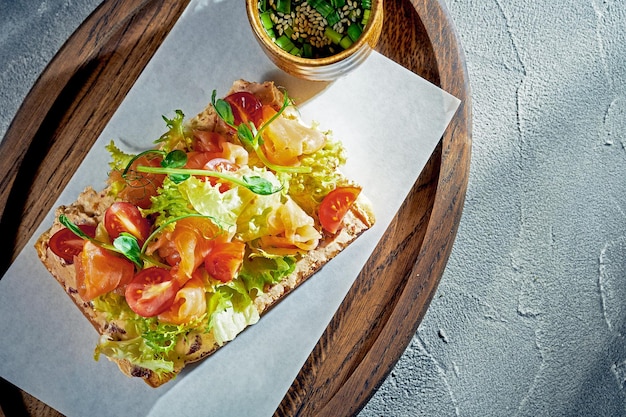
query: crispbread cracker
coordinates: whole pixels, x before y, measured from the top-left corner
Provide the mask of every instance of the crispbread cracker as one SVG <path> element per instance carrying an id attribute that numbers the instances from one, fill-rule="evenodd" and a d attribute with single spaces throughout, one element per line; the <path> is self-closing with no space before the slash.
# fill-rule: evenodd
<path id="1" fill-rule="evenodd" d="M 35 245 L 38 255 L 45 266 L 61 285 L 79 309 L 92 324 L 99 334 L 117 340 L 124 337 L 123 323 L 110 320 L 101 312 L 97 311 L 91 301 L 85 302 L 78 293 L 75 267 L 54 254 L 50 248 L 49 241 L 53 234 L 64 227 L 58 220 L 60 215 L 64 215 L 76 225 L 87 224 L 96 225 L 102 222 L 105 211 L 114 201 L 108 187 L 99 192 L 88 186 L 71 205 L 59 207 L 56 212 L 56 219 L 50 229 L 41 235 Z M 344 249 L 362 233 L 371 227 L 375 221 L 371 205 L 362 193 L 344 217 L 341 229 L 335 234 L 324 233 L 316 249 L 310 251 L 304 254 L 297 260 L 295 270 L 281 281 L 266 288 L 264 292 L 254 295 L 253 303 L 260 316 L 322 267 Z M 189 333 L 175 350 L 181 355 L 173 372 L 158 374 L 148 369 L 137 366 L 125 359 L 108 358 L 117 363 L 121 371 L 128 376 L 143 378 L 150 386 L 157 387 L 175 377 L 186 364 L 197 361 L 209 355 L 222 346 L 215 338 L 212 330 L 208 332 L 199 329 Z M 271 83 L 257 84 L 240 81 L 234 84 L 233 91 L 251 91 L 264 96 L 264 102 L 280 102 L 282 96 Z M 196 128 L 215 130 L 223 129 L 212 107 L 208 105 L 207 109 L 190 121 L 190 125 Z"/>

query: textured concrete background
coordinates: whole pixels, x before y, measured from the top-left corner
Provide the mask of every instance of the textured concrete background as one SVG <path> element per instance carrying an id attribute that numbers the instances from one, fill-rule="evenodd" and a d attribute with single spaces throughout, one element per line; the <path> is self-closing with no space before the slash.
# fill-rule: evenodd
<path id="1" fill-rule="evenodd" d="M 474 142 L 470 179 L 463 219 L 448 267 L 429 311 L 417 334 L 387 380 L 359 416 L 617 416 L 626 415 L 626 186 L 626 2 L 619 0 L 446 0 L 464 46 L 473 90 Z M 97 0 L 0 0 L 0 138 L 4 134 L 18 107 L 42 70 L 84 18 L 99 5 Z"/>

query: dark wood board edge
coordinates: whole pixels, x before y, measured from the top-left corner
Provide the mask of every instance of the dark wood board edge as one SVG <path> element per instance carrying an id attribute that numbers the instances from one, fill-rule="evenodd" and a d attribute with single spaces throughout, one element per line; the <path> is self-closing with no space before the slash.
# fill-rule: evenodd
<path id="1" fill-rule="evenodd" d="M 42 73 L 23 102 L 0 145 L 0 173 L 0 234 L 11 243 L 12 250 L 0 254 L 0 277 L 20 252 L 71 177 L 67 174 L 75 171 L 117 108 L 184 9 L 188 1 L 107 0 L 98 7 L 68 40 Z M 138 65 L 128 65 L 129 61 Z"/>
<path id="2" fill-rule="evenodd" d="M 422 53 L 394 54 L 393 59 L 462 99 L 464 103 L 385 237 L 386 241 L 400 242 L 384 249 L 382 243 L 368 264 L 367 270 L 396 270 L 406 276 L 404 292 L 396 290 L 391 298 L 394 308 L 376 319 L 375 332 L 358 346 L 348 365 L 341 385 L 333 392 L 325 391 L 326 398 L 316 404 L 333 415 L 346 415 L 341 410 L 354 414 L 364 405 L 404 351 L 406 344 L 397 346 L 394 352 L 386 351 L 384 364 L 379 357 L 374 368 L 369 369 L 370 350 L 378 346 L 398 307 L 415 294 L 409 284 L 413 277 L 432 276 L 429 289 L 420 292 L 425 303 L 415 317 L 422 319 L 443 270 L 455 235 L 467 181 L 471 125 L 469 90 L 462 53 L 454 35 L 450 48 L 450 32 L 455 35 L 446 12 L 437 1 L 412 5 L 408 0 L 386 0 L 389 4 L 401 11 L 398 18 L 409 17 L 408 21 L 414 22 L 416 10 L 419 16 L 444 17 L 443 21 L 417 19 L 418 28 L 410 27 L 386 35 L 388 49 L 414 35 L 414 30 L 427 30 L 430 39 L 417 46 Z M 44 72 L 25 101 L 2 144 L 14 157 L 9 165 L 4 158 L 0 166 L 4 175 L 0 198 L 3 232 L 6 226 L 5 218 L 15 223 L 15 215 L 8 212 L 7 201 L 16 202 L 14 178 L 19 178 L 34 161 L 47 159 L 57 138 L 69 133 L 63 123 L 71 122 L 73 113 L 86 110 L 66 105 L 77 102 L 84 103 L 98 103 L 87 110 L 92 113 L 89 132 L 76 139 L 78 144 L 88 150 L 143 68 L 178 18 L 187 3 L 169 1 L 156 8 L 154 1 L 108 1 L 102 4 L 70 39 Z M 13 226 L 15 238 L 14 250 L 6 266 L 13 260 L 52 205 L 69 178 L 48 163 L 29 178 L 33 185 L 21 193 L 25 218 L 17 218 L 18 227 Z M 355 343 L 354 334 L 339 325 L 354 313 L 352 303 L 347 303 L 338 313 L 315 349 L 325 353 L 312 363 L 324 363 L 335 339 L 342 339 L 344 343 Z M 31 415 L 60 415 L 34 398 L 22 393 Z M 35 143 L 36 138 L 44 141 L 46 150 L 33 157 L 25 154 L 14 144 Z M 65 165 L 66 169 L 77 168 L 85 154 L 67 158 L 66 151 L 60 157 L 73 162 Z M 116 85 L 107 84 L 107 91 L 97 90 L 98 82 L 115 75 Z M 302 386 L 296 398 L 308 403 L 308 387 Z M 421 247 L 432 241 L 442 246 L 428 252 Z M 351 290 L 353 300 L 364 299 L 359 290 Z M 34 200 L 28 195 L 34 191 L 54 196 L 46 198 L 40 194 Z M 28 123 L 18 117 L 25 114 L 36 114 Z M 441 219 L 445 222 L 434 231 L 434 219 Z M 415 213 L 414 220 L 409 226 L 403 219 Z M 24 209 L 34 205 L 41 207 L 36 213 Z M 422 249 L 416 252 L 407 251 L 407 244 Z M 129 55 L 134 63 L 134 71 L 128 68 Z M 384 261 L 399 256 L 405 256 L 392 263 Z M 341 402 L 342 408 L 333 409 L 332 404 Z M 428 253 L 432 253 L 436 258 L 425 261 Z M 284 399 L 279 411 L 290 402 Z M 429 239 L 443 233 L 445 238 Z M 384 41 L 379 50 L 385 54 Z M 124 47 L 121 55 L 115 48 Z M 443 25 L 435 31 L 432 26 Z M 48 180 L 46 175 L 58 176 Z M 461 183 L 452 184 L 458 177 Z M 418 328 L 419 320 L 411 327 Z M 13 143 L 14 150 L 6 143 Z"/>
<path id="3" fill-rule="evenodd" d="M 47 66 L 33 86 L 18 111 L 0 145 L 0 174 L 0 232 L 12 250 L 0 253 L 0 276 L 2 276 L 26 244 L 47 213 L 51 210 L 60 192 L 76 170 L 150 59 L 159 47 L 186 7 L 188 0 L 105 0 L 77 29 Z M 2 397 L 0 416 L 7 410 L 7 417 L 21 416 L 60 417 L 60 413 L 29 394 L 14 387 L 1 379 Z"/>
<path id="4" fill-rule="evenodd" d="M 437 66 L 429 69 L 428 62 L 421 62 L 426 77 L 460 99 L 462 103 L 435 152 L 391 225 L 316 346 L 277 410 L 275 416 L 350 416 L 358 413 L 388 375 L 414 336 L 436 290 L 451 250 L 461 216 L 469 174 L 471 146 L 471 95 L 463 51 L 447 10 L 442 3 L 412 0 L 419 20 L 415 25 L 424 29 Z M 385 0 L 386 16 L 401 16 L 410 21 L 401 1 Z M 374 285 L 375 276 L 384 272 L 387 279 Z M 406 34 L 411 28 L 398 28 L 395 21 L 394 33 Z M 380 304 L 370 302 L 377 297 Z"/>

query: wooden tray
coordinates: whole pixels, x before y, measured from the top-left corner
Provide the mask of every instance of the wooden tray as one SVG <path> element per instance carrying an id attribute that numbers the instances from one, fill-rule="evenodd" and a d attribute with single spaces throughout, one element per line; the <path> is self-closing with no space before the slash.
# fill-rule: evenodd
<path id="1" fill-rule="evenodd" d="M 443 273 L 456 233 L 462 210 L 468 178 L 471 146 L 471 104 L 469 84 L 463 53 L 443 0 L 385 0 L 385 20 L 382 39 L 377 50 L 462 100 L 462 104 L 418 180 L 277 410 L 276 416 L 346 416 L 358 413 L 390 372 L 417 330 Z M 11 244 L 11 251 L 1 251 L 0 274 L 4 273 L 47 213 L 90 148 L 147 63 L 187 5 L 187 1 L 111 0 L 103 3 L 70 38 L 42 74 L 24 101 L 0 146 L 0 235 Z M 5 415 L 60 416 L 58 412 L 2 380 L 0 388 L 11 401 L 2 403 Z"/>

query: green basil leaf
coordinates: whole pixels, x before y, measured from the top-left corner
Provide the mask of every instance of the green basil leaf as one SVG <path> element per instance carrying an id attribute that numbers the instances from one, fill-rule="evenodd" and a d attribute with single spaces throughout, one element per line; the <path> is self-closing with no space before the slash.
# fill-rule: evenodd
<path id="1" fill-rule="evenodd" d="M 248 189 L 253 192 L 260 195 L 270 195 L 282 190 L 282 187 L 276 187 L 269 181 L 259 176 L 244 176 L 243 179 L 246 184 Z"/>
<path id="2" fill-rule="evenodd" d="M 139 246 L 136 238 L 132 235 L 123 231 L 113 242 L 113 246 L 123 254 L 127 258 L 130 260 L 141 269 L 143 267 L 141 259 L 141 250 Z"/>
<path id="3" fill-rule="evenodd" d="M 255 138 L 249 126 L 242 122 L 237 128 L 237 134 L 242 143 L 247 144 L 255 149 L 256 149 L 257 145 Z"/>
<path id="4" fill-rule="evenodd" d="M 87 240 L 91 240 L 91 237 L 90 237 L 86 234 L 76 225 L 65 216 L 66 215 L 60 214 L 59 219 L 60 223 L 62 224 L 71 231 L 78 236 L 82 238 Z"/>
<path id="5" fill-rule="evenodd" d="M 184 151 L 180 150 L 174 150 L 169 152 L 161 162 L 161 166 L 167 168 L 180 168 L 185 166 L 188 160 L 187 155 Z"/>
<path id="6" fill-rule="evenodd" d="M 213 105 L 219 117 L 223 119 L 227 124 L 232 126 L 234 123 L 234 116 L 232 112 L 232 109 L 229 103 L 222 99 L 218 99 Z"/>

